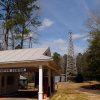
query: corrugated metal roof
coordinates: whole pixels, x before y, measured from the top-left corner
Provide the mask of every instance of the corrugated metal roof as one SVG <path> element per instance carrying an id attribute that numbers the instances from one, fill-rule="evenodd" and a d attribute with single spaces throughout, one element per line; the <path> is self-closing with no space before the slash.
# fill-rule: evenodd
<path id="1" fill-rule="evenodd" d="M 36 61 L 41 60 L 39 61 L 44 60 L 49 60 L 52 58 L 48 56 L 47 57 L 44 53 L 48 50 L 47 46 L 46 48 L 36 48 L 26 49 L 22 49 L 10 50 L 0 51 L 0 63 L 12 62 L 25 61 L 33 61 L 31 60 Z"/>

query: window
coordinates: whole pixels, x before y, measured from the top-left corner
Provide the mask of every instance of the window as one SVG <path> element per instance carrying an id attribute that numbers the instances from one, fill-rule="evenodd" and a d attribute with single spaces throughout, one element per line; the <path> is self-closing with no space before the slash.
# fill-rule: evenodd
<path id="1" fill-rule="evenodd" d="M 7 85 L 13 85 L 14 83 L 14 77 L 12 76 L 8 76 L 7 79 Z"/>

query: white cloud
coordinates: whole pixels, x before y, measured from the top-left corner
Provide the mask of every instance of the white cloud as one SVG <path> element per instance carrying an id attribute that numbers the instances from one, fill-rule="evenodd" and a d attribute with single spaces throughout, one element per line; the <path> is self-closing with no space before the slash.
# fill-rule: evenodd
<path id="1" fill-rule="evenodd" d="M 73 34 L 72 38 L 75 40 L 76 39 L 84 38 L 88 35 L 84 34 Z"/>
<path id="2" fill-rule="evenodd" d="M 53 43 L 56 44 L 60 45 L 64 45 L 65 41 L 64 40 L 60 38 L 61 39 L 54 40 Z"/>
<path id="3" fill-rule="evenodd" d="M 42 25 L 38 28 L 41 30 L 45 29 L 46 28 L 51 27 L 54 23 L 52 20 L 45 18 L 42 23 Z"/>
<path id="4" fill-rule="evenodd" d="M 37 35 L 39 35 L 35 32 L 30 32 L 29 35 L 29 37 L 32 37 L 37 38 Z"/>

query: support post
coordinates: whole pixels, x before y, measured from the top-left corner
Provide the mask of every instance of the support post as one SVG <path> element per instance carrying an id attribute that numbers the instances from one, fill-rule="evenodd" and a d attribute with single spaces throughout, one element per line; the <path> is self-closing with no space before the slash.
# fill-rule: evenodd
<path id="1" fill-rule="evenodd" d="M 43 100 L 43 69 L 42 65 L 39 65 L 39 89 L 38 96 L 38 100 Z"/>
<path id="2" fill-rule="evenodd" d="M 49 93 L 49 97 L 51 94 L 51 69 L 48 69 L 48 84 L 49 88 L 48 86 Z"/>

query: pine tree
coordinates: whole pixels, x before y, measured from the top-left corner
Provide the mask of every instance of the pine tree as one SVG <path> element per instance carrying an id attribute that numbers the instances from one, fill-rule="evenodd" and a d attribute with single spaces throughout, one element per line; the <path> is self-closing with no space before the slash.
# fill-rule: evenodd
<path id="1" fill-rule="evenodd" d="M 11 41 L 12 49 L 14 49 L 16 44 L 17 45 L 19 45 L 15 43 L 15 40 L 20 41 L 21 48 L 23 48 L 23 46 L 24 40 L 27 36 L 28 38 L 29 32 L 35 31 L 33 29 L 38 27 L 41 24 L 38 17 L 39 7 L 38 3 L 36 2 L 39 0 L 1 0 L 0 3 L 0 7 L 1 5 L 0 10 L 1 10 L 0 15 L 0 19 L 2 23 L 2 25 L 4 29 L 4 37 L 5 49 L 8 49 L 8 47 Z"/>
<path id="2" fill-rule="evenodd" d="M 88 65 L 88 72 L 90 73 L 87 75 L 91 77 L 91 79 L 100 80 L 100 31 L 97 31 L 89 33 L 91 34 L 91 37 L 89 43 L 90 41 L 90 45 L 88 49 L 88 55 L 87 59 Z"/>

